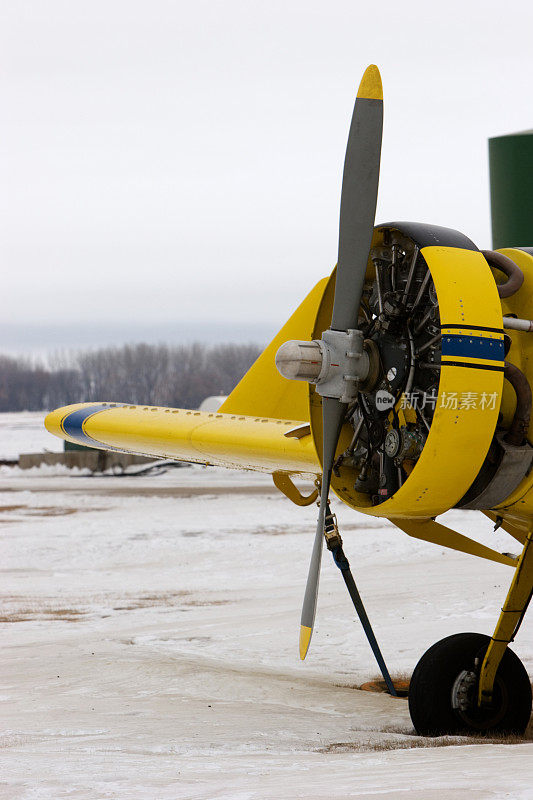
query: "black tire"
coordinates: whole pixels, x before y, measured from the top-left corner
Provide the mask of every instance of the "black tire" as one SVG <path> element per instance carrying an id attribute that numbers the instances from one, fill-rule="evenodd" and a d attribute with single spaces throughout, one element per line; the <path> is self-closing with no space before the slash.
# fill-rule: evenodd
<path id="1" fill-rule="evenodd" d="M 531 717 L 532 695 L 531 685 L 527 672 L 518 657 L 508 647 L 497 671 L 492 708 L 480 709 L 474 701 L 468 710 L 459 711 L 452 706 L 452 690 L 463 670 L 474 671 L 475 658 L 479 658 L 481 662 L 490 640 L 488 636 L 476 633 L 460 633 L 446 638 L 433 645 L 422 657 L 414 670 L 409 689 L 409 710 L 414 727 L 420 735 L 435 736 L 447 734 L 473 733 L 523 734 Z M 470 694 L 474 697 L 477 692 L 477 681 Z"/>

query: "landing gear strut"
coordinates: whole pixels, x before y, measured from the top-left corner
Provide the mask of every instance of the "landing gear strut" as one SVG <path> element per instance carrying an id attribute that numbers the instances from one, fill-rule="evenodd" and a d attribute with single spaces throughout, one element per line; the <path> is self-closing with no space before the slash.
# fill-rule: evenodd
<path id="1" fill-rule="evenodd" d="M 446 638 L 433 645 L 422 657 L 414 670 L 409 689 L 409 708 L 414 727 L 419 734 L 432 736 L 478 732 L 488 732 L 500 734 L 522 734 L 528 725 L 531 714 L 532 698 L 531 684 L 526 670 L 516 655 L 507 648 L 500 663 L 496 674 L 491 704 L 480 707 L 478 703 L 479 672 L 490 640 L 488 636 L 476 633 L 460 633 Z"/>

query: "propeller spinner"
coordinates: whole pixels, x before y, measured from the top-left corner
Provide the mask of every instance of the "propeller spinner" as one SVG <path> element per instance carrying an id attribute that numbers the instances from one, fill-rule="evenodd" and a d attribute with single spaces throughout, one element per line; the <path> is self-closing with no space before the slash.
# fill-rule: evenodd
<path id="1" fill-rule="evenodd" d="M 300 634 L 300 658 L 304 659 L 308 651 L 314 624 L 323 546 L 325 518 L 336 449 L 347 408 L 364 384 L 371 370 L 371 359 L 364 346 L 363 335 L 357 326 L 368 258 L 373 234 L 379 177 L 383 119 L 382 83 L 378 67 L 371 64 L 366 70 L 359 86 L 349 133 L 343 173 L 340 214 L 338 257 L 334 302 L 330 329 L 324 332 L 320 341 L 306 342 L 287 342 L 279 348 L 275 364 L 283 377 L 311 381 L 322 398 L 323 446 L 323 469 L 318 520 L 302 610 Z"/>

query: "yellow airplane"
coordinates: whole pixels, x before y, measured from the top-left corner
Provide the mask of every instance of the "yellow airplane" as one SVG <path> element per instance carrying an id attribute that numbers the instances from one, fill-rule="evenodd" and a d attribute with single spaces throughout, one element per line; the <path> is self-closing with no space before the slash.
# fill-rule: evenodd
<path id="1" fill-rule="evenodd" d="M 389 223 L 374 227 L 380 160 L 383 112 L 382 87 L 378 68 L 371 64 L 361 80 L 350 127 L 341 194 L 338 261 L 333 273 L 315 286 L 216 413 L 132 405 L 110 402 L 77 404 L 58 409 L 46 416 L 46 429 L 63 439 L 92 447 L 271 473 L 276 487 L 298 506 L 319 502 L 319 513 L 301 619 L 300 656 L 306 656 L 313 628 L 324 540 L 339 566 L 391 694 L 396 694 L 355 586 L 328 499 L 330 489 L 350 507 L 365 514 L 386 518 L 408 535 L 513 567 L 513 575 L 503 609 L 492 636 L 463 632 L 436 643 L 418 662 L 409 687 L 409 706 L 415 729 L 425 735 L 478 731 L 523 732 L 530 719 L 532 698 L 530 680 L 518 657 L 508 648 L 522 621 L 533 590 L 533 453 L 530 423 L 533 340 L 529 318 L 533 288 L 533 247 L 481 252 L 465 235 L 450 229 L 418 223 Z M 452 508 L 479 510 L 510 534 L 521 546 L 520 556 L 499 553 L 437 522 L 436 517 Z M 317 488 L 305 497 L 293 480 L 311 476 Z"/>

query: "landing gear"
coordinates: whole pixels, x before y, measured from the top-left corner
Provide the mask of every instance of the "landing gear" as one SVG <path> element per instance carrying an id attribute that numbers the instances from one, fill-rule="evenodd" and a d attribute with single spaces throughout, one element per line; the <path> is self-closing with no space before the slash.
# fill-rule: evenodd
<path id="1" fill-rule="evenodd" d="M 417 732 L 422 735 L 437 735 L 482 732 L 505 734 L 522 734 L 528 725 L 531 714 L 532 698 L 531 684 L 527 672 L 518 657 L 510 650 L 506 649 L 496 675 L 491 706 L 480 708 L 477 703 L 478 674 L 490 637 L 475 633 L 462 633 L 447 637 L 433 645 L 422 657 L 414 670 L 409 689 L 409 708 L 412 721 Z"/>

